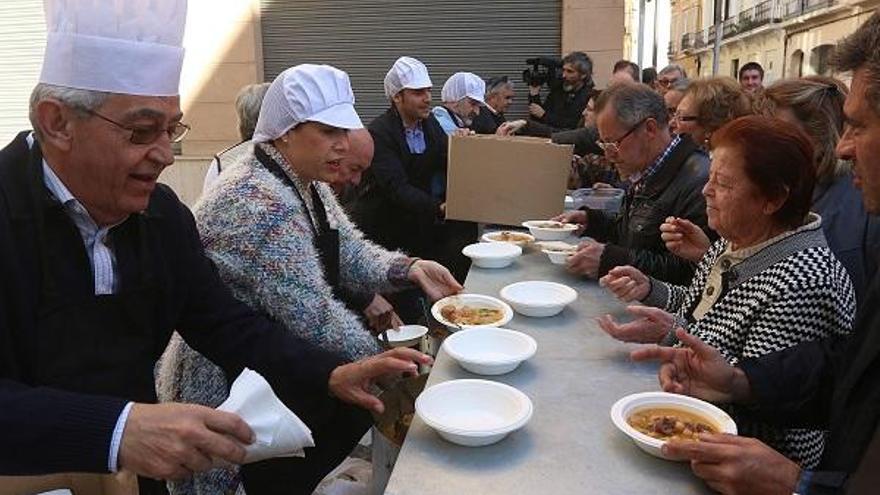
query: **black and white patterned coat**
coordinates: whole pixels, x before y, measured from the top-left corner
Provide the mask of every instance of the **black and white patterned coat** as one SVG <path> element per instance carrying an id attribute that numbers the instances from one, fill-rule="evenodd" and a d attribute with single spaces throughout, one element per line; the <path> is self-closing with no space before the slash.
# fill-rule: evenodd
<path id="1" fill-rule="evenodd" d="M 675 286 L 652 279 L 652 291 L 643 303 L 672 312 L 686 330 L 716 348 L 733 364 L 746 357 L 755 357 L 834 334 L 848 333 L 852 328 L 856 307 L 854 290 L 845 269 L 829 249 L 821 229 L 821 219 L 812 213 L 807 223 L 794 234 L 766 247 L 723 273 L 721 294 L 715 303 L 701 319 L 695 321 L 692 315 L 706 288 L 709 272 L 729 245 L 725 239 L 718 240 L 704 256 L 689 287 Z M 791 429 L 783 430 L 750 419 L 747 408 L 729 405 L 728 409 L 736 421 L 741 435 L 759 438 L 805 467 L 815 466 L 820 458 L 824 442 L 824 432 L 815 430 Z"/>

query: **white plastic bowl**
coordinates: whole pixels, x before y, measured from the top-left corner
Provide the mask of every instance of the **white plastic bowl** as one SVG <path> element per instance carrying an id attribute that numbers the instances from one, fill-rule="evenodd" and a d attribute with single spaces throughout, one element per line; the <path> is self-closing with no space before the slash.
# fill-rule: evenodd
<path id="1" fill-rule="evenodd" d="M 529 229 L 530 233 L 538 240 L 561 240 L 566 238 L 573 234 L 578 228 L 577 224 L 564 223 L 547 220 L 534 220 L 521 223 L 523 226 Z M 546 226 L 551 224 L 558 225 L 556 228 Z"/>
<path id="2" fill-rule="evenodd" d="M 465 328 L 495 327 L 500 327 L 508 323 L 513 317 L 513 309 L 505 302 L 496 298 L 489 296 L 477 294 L 459 294 L 441 299 L 434 303 L 431 309 L 431 314 L 437 321 L 446 325 L 449 330 L 453 332 Z M 463 305 L 501 309 L 503 314 L 502 318 L 499 321 L 484 325 L 459 325 L 446 321 L 441 315 L 440 310 L 448 304 Z"/>
<path id="3" fill-rule="evenodd" d="M 536 240 L 532 235 L 521 232 L 509 231 L 497 231 L 495 232 L 487 232 L 481 236 L 481 240 L 486 242 L 501 243 L 508 243 L 517 245 L 524 248 Z M 501 234 L 507 233 L 516 234 L 524 239 L 516 241 L 510 240 L 506 241 L 498 238 Z"/>
<path id="4" fill-rule="evenodd" d="M 509 266 L 514 260 L 522 254 L 522 248 L 516 244 L 504 242 L 482 242 L 465 246 L 462 250 L 462 254 L 470 258 L 475 266 L 486 268 L 501 268 Z"/>
<path id="5" fill-rule="evenodd" d="M 501 440 L 510 433 L 519 429 L 526 425 L 532 416 L 533 408 L 531 400 L 522 392 L 510 386 L 492 381 L 472 379 L 446 381 L 426 389 L 420 394 L 415 403 L 416 414 L 442 437 L 450 442 L 465 446 L 481 446 L 493 444 Z"/>
<path id="6" fill-rule="evenodd" d="M 447 337 L 443 344 L 444 350 L 464 368 L 473 373 L 484 375 L 498 375 L 510 372 L 517 368 L 520 363 L 532 357 L 537 349 L 537 342 L 531 337 L 521 332 L 500 328 L 469 328 Z"/>
<path id="7" fill-rule="evenodd" d="M 393 329 L 389 329 L 384 333 L 388 338 L 389 344 L 393 347 L 410 347 L 418 344 L 420 340 L 428 331 L 427 327 L 420 325 L 403 325 L 397 330 Z"/>
<path id="8" fill-rule="evenodd" d="M 566 264 L 568 257 L 574 254 L 574 252 L 554 251 L 545 249 L 541 251 L 548 255 L 548 256 L 552 264 L 562 265 Z"/>
<path id="9" fill-rule="evenodd" d="M 501 298 L 512 306 L 515 311 L 526 316 L 539 317 L 553 316 L 559 313 L 569 304 L 577 300 L 577 292 L 569 286 L 553 282 L 539 281 L 526 281 L 508 285 L 501 289 L 500 294 Z"/>
<path id="10" fill-rule="evenodd" d="M 630 415 L 642 409 L 651 408 L 668 408 L 681 409 L 711 420 L 719 429 L 721 433 L 737 434 L 737 426 L 727 413 L 710 403 L 688 396 L 663 392 L 645 392 L 626 396 L 618 400 L 612 407 L 610 412 L 611 418 L 616 427 L 632 439 L 640 449 L 657 457 L 670 460 L 681 460 L 667 457 L 662 454 L 661 447 L 665 442 L 642 433 L 628 424 L 627 419 Z"/>

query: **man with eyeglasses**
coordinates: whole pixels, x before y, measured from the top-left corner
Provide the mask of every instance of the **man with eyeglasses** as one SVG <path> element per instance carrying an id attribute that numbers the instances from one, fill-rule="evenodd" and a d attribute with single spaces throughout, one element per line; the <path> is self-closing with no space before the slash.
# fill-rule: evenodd
<path id="1" fill-rule="evenodd" d="M 612 216 L 602 211 L 586 208 L 560 215 L 557 219 L 584 225 L 584 234 L 594 239 L 582 242 L 577 253 L 569 258 L 567 267 L 571 272 L 593 278 L 600 278 L 616 266 L 631 265 L 658 279 L 677 284 L 687 284 L 693 275 L 695 265 L 670 253 L 661 239 L 659 227 L 668 216 L 688 219 L 709 232 L 702 189 L 708 178 L 708 159 L 687 136 L 674 136 L 670 133 L 668 112 L 661 97 L 647 86 L 639 84 L 616 84 L 605 90 L 596 101 L 597 125 L 600 138 L 597 144 L 619 172 L 622 179 L 629 180 L 631 185 L 625 196 L 620 214 Z"/>
<path id="2" fill-rule="evenodd" d="M 32 93 L 30 115 L 34 131 L 21 133 L 0 152 L 0 387 L 0 475 L 28 475 L 67 472 L 111 473 L 123 468 L 138 475 L 140 494 L 166 493 L 163 479 L 180 479 L 211 468 L 216 462 L 243 463 L 246 446 L 255 441 L 253 430 L 238 415 L 192 404 L 156 403 L 154 367 L 174 330 L 233 377 L 247 366 L 269 379 L 279 397 L 310 426 L 324 426 L 329 413 L 342 401 L 379 411 L 382 403 L 369 393 L 376 377 L 413 371 L 431 359 L 414 351 L 393 351 L 351 364 L 296 337 L 233 298 L 204 254 L 191 213 L 166 186 L 156 184 L 161 171 L 174 162 L 171 144 L 180 141 L 189 129 L 182 121 L 178 91 L 187 0 L 129 0 L 125 2 L 82 2 L 55 0 L 46 3 L 47 44 L 40 81 Z"/>
<path id="3" fill-rule="evenodd" d="M 663 68 L 658 74 L 655 84 L 655 88 L 660 95 L 665 95 L 669 88 L 679 80 L 687 78 L 686 70 L 678 64 L 670 64 Z"/>

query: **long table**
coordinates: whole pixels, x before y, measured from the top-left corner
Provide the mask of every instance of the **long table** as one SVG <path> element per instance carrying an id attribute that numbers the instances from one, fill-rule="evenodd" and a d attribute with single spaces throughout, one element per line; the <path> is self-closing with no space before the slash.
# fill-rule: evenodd
<path id="1" fill-rule="evenodd" d="M 656 364 L 633 363 L 627 355 L 635 346 L 619 343 L 608 336 L 597 326 L 596 317 L 609 313 L 625 319 L 624 306 L 595 282 L 570 275 L 560 266 L 551 264 L 546 255 L 532 246 L 510 267 L 502 269 L 471 268 L 465 284 L 465 292 L 498 296 L 500 289 L 510 283 L 528 280 L 556 281 L 570 286 L 578 292 L 578 299 L 557 316 L 546 318 L 531 318 L 517 314 L 506 327 L 531 335 L 538 343 L 537 354 L 510 374 L 494 377 L 482 377 L 467 372 L 441 349 L 429 378 L 427 387 L 449 380 L 464 378 L 487 378 L 514 386 L 530 397 L 534 406 L 534 413 L 528 425 L 494 445 L 476 448 L 459 446 L 445 441 L 419 419 L 414 419 L 384 493 L 393 495 L 472 494 L 687 494 L 710 493 L 704 484 L 691 473 L 688 465 L 657 459 L 643 452 L 611 423 L 609 412 L 614 401 L 631 393 L 658 390 Z"/>

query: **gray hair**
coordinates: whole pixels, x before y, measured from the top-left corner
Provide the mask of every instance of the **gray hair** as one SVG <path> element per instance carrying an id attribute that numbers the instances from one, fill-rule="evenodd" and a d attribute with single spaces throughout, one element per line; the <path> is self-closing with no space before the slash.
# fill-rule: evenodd
<path id="1" fill-rule="evenodd" d="M 574 51 L 565 56 L 562 60 L 562 64 L 570 64 L 581 74 L 587 76 L 585 81 L 590 82 L 592 81 L 593 65 L 592 59 L 584 52 L 578 51 Z"/>
<path id="2" fill-rule="evenodd" d="M 505 76 L 501 77 L 490 78 L 487 82 L 486 90 L 485 92 L 487 96 L 501 91 L 507 89 L 514 90 L 514 82 Z"/>
<path id="3" fill-rule="evenodd" d="M 686 78 L 676 80 L 669 88 L 668 87 L 669 91 L 675 91 L 684 93 L 687 90 L 691 83 L 691 80 Z"/>
<path id="4" fill-rule="evenodd" d="M 263 99 L 271 83 L 258 83 L 247 85 L 241 89 L 235 99 L 235 106 L 238 118 L 239 125 L 238 125 L 240 136 L 243 141 L 252 139 L 257 123 Z"/>
<path id="5" fill-rule="evenodd" d="M 626 83 L 618 83 L 611 86 L 602 92 L 596 100 L 595 105 L 595 111 L 598 115 L 606 106 L 611 106 L 620 122 L 625 126 L 634 126 L 648 118 L 652 118 L 662 127 L 668 126 L 669 116 L 663 98 L 651 88 L 644 84 Z"/>
<path id="6" fill-rule="evenodd" d="M 29 118 L 34 132 L 38 138 L 43 137 L 37 121 L 36 114 L 37 104 L 46 99 L 54 99 L 74 110 L 82 117 L 88 116 L 88 112 L 97 111 L 112 93 L 53 85 L 39 82 L 34 88 L 31 94 L 29 106 Z"/>
<path id="7" fill-rule="evenodd" d="M 677 71 L 680 73 L 682 78 L 687 78 L 687 74 L 685 69 L 681 66 L 677 64 L 669 64 L 662 69 L 657 75 L 662 75 Z"/>

